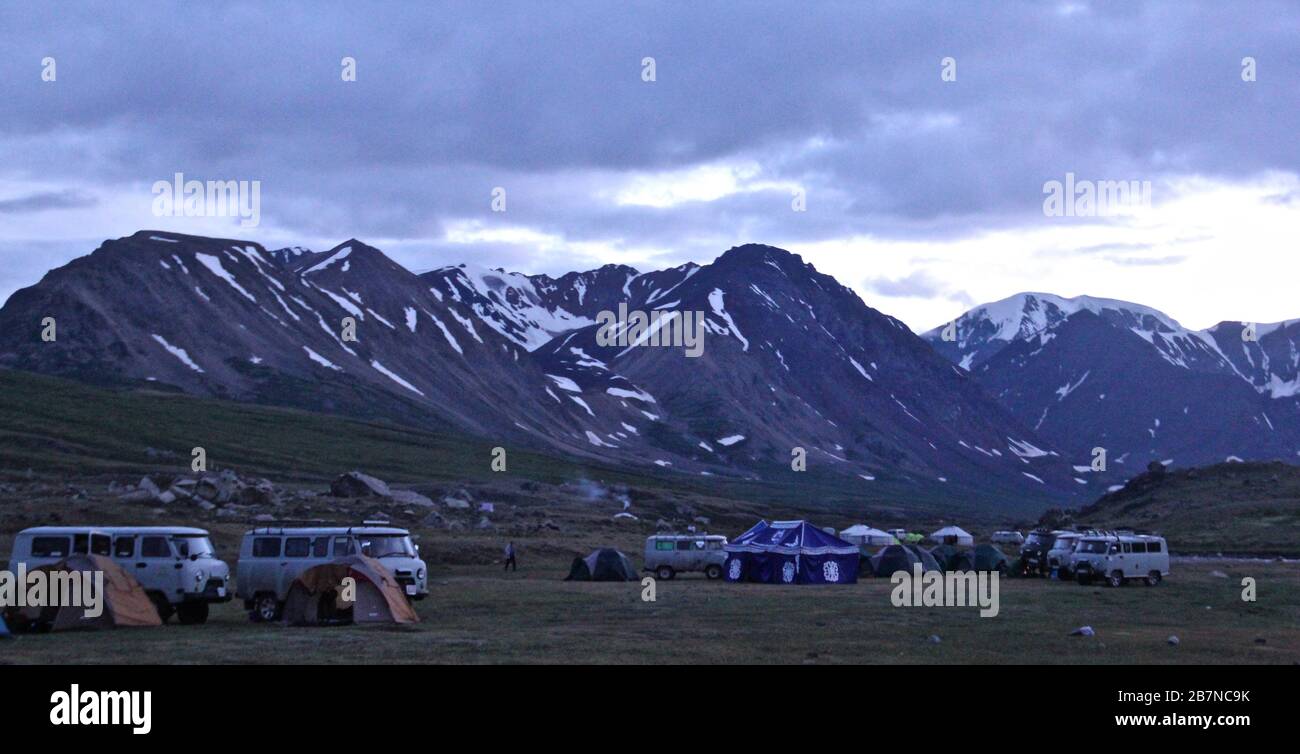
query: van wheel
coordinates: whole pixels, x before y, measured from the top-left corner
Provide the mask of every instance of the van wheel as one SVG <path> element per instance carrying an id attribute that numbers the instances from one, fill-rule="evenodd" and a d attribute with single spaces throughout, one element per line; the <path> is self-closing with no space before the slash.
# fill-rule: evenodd
<path id="1" fill-rule="evenodd" d="M 658 579 L 667 581 L 673 579 L 675 575 L 674 569 L 669 566 L 661 566 L 656 569 L 656 575 Z"/>
<path id="2" fill-rule="evenodd" d="M 263 594 L 256 597 L 254 601 L 254 606 L 250 616 L 254 622 L 276 622 L 280 617 L 281 609 L 279 604 L 274 595 L 268 594 Z"/>
<path id="3" fill-rule="evenodd" d="M 1121 587 L 1124 583 L 1124 577 L 1120 571 L 1114 571 L 1109 575 L 1107 582 L 1110 587 Z"/>
<path id="4" fill-rule="evenodd" d="M 722 570 L 721 566 L 714 564 L 706 567 L 705 572 L 706 577 L 711 580 L 716 580 L 722 578 Z"/>
<path id="5" fill-rule="evenodd" d="M 1162 579 L 1161 573 L 1158 571 L 1151 571 L 1147 576 L 1145 580 L 1146 585 L 1153 587 L 1159 585 Z"/>
<path id="6" fill-rule="evenodd" d="M 205 623 L 209 616 L 209 605 L 205 602 L 190 602 L 181 604 L 177 609 L 177 614 L 179 621 L 182 625 L 197 625 Z"/>
<path id="7" fill-rule="evenodd" d="M 154 605 L 159 615 L 161 622 L 165 624 L 167 623 L 175 611 L 172 605 L 170 604 L 165 596 L 158 592 L 153 592 L 148 595 L 151 601 Z"/>

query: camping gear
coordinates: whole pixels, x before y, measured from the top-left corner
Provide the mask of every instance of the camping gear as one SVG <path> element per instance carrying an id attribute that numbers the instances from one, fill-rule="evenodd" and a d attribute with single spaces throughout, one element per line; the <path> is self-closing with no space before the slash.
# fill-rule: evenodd
<path id="1" fill-rule="evenodd" d="M 754 527 L 728 543 L 724 548 L 728 554 L 724 569 L 727 581 L 740 582 L 821 584 L 830 583 L 856 583 L 859 569 L 859 551 L 856 546 L 821 530 L 805 521 L 759 521 Z"/>
<path id="2" fill-rule="evenodd" d="M 594 551 L 586 557 L 575 557 L 565 581 L 626 581 L 637 580 L 637 572 L 629 558 L 618 550 L 610 548 L 605 548 Z"/>
<path id="3" fill-rule="evenodd" d="M 137 580 L 123 568 L 107 557 L 99 555 L 75 554 L 54 564 L 32 569 L 50 574 L 64 573 L 77 574 L 77 578 L 84 578 L 79 574 L 100 572 L 103 576 L 102 609 L 98 616 L 88 618 L 85 605 L 72 605 L 22 608 L 17 612 L 30 624 L 56 631 L 79 629 L 103 629 L 123 627 L 161 626 L 162 622 L 154 603 Z"/>
<path id="4" fill-rule="evenodd" d="M 936 545 L 929 550 L 930 555 L 934 558 L 941 570 L 945 571 L 952 570 L 952 566 L 956 557 L 961 551 L 953 545 Z"/>
<path id="5" fill-rule="evenodd" d="M 957 572 L 976 571 L 973 551 L 969 550 L 958 551 L 951 557 L 947 571 Z"/>
<path id="6" fill-rule="evenodd" d="M 911 544 L 903 546 L 917 556 L 922 565 L 922 571 L 944 571 L 945 569 L 931 554 L 931 553 L 918 545 Z"/>
<path id="7" fill-rule="evenodd" d="M 839 532 L 839 538 L 852 544 L 870 546 L 885 546 L 898 543 L 896 538 L 890 533 L 862 524 L 857 524 Z"/>
<path id="8" fill-rule="evenodd" d="M 903 545 L 892 545 L 883 548 L 871 558 L 872 571 L 876 577 L 891 577 L 894 573 L 901 571 L 912 574 L 916 565 L 920 565 L 922 571 L 941 571 L 933 558 L 928 558 L 928 563 L 921 558 L 916 551 Z"/>
<path id="9" fill-rule="evenodd" d="M 290 587 L 283 610 L 283 622 L 292 625 L 322 625 L 356 623 L 417 623 L 419 619 L 393 574 L 378 560 L 361 555 L 351 555 L 306 569 L 295 578 Z M 351 578 L 356 593 L 349 595 L 344 579 Z"/>
<path id="10" fill-rule="evenodd" d="M 992 544 L 980 544 L 973 550 L 973 570 L 980 571 L 996 571 L 1000 573 L 1005 573 L 1009 566 L 1009 559 L 1002 551 Z"/>
<path id="11" fill-rule="evenodd" d="M 959 527 L 955 526 L 946 526 L 930 534 L 929 539 L 938 544 L 950 544 L 960 546 L 973 546 L 974 540 L 972 535 Z"/>

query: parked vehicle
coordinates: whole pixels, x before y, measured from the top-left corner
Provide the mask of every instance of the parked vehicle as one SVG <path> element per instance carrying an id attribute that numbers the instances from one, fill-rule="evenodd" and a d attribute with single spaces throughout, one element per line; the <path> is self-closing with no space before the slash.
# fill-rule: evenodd
<path id="1" fill-rule="evenodd" d="M 1025 536 L 1018 531 L 1000 530 L 993 533 L 990 538 L 991 542 L 997 544 L 1022 545 L 1025 541 Z"/>
<path id="2" fill-rule="evenodd" d="M 683 572 L 703 572 L 707 578 L 715 580 L 722 577 L 726 554 L 723 548 L 728 542 L 726 536 L 701 534 L 697 535 L 654 535 L 647 538 L 645 549 L 645 566 L 642 570 L 653 572 L 660 580 L 669 580 Z"/>
<path id="3" fill-rule="evenodd" d="M 1020 557 L 1017 564 L 1019 572 L 1023 575 L 1035 575 L 1046 576 L 1051 572 L 1048 563 L 1048 554 L 1059 535 L 1069 533 L 1059 530 L 1051 531 L 1040 529 L 1032 532 L 1027 536 L 1020 550 Z"/>
<path id="4" fill-rule="evenodd" d="M 247 532 L 243 537 L 237 566 L 236 593 L 254 621 L 267 622 L 278 620 L 294 580 L 306 569 L 344 557 L 359 554 L 376 559 L 392 572 L 408 599 L 419 600 L 428 595 L 426 566 L 406 529 L 375 525 L 352 527 L 263 527 Z"/>
<path id="5" fill-rule="evenodd" d="M 1058 535 L 1047 553 L 1047 564 L 1048 572 L 1055 570 L 1061 579 L 1071 579 L 1073 554 L 1076 545 L 1083 535 L 1075 532 L 1063 532 Z"/>
<path id="6" fill-rule="evenodd" d="M 229 590 L 230 570 L 228 565 L 217 557 L 207 530 L 187 527 L 118 527 L 61 526 L 28 528 L 16 535 L 10 565 L 11 573 L 22 563 L 29 569 L 58 563 L 72 554 L 93 554 L 109 557 L 136 578 L 154 603 L 164 623 L 174 614 L 182 624 L 202 624 L 208 619 L 210 603 L 225 602 L 232 598 Z"/>
<path id="7" fill-rule="evenodd" d="M 1074 554 L 1074 566 L 1078 582 L 1086 585 L 1098 578 L 1104 579 L 1109 586 L 1120 587 L 1129 579 L 1143 579 L 1148 586 L 1157 586 L 1169 572 L 1169 555 L 1166 541 L 1163 537 L 1147 535 L 1086 535 L 1080 539 Z"/>

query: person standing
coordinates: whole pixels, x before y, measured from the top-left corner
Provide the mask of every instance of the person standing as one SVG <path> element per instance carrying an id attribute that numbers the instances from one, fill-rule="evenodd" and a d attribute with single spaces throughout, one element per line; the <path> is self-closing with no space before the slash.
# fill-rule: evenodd
<path id="1" fill-rule="evenodd" d="M 507 544 L 504 552 L 505 558 L 504 560 L 505 564 L 504 570 L 508 571 L 513 570 L 517 572 L 516 552 L 512 541 Z"/>

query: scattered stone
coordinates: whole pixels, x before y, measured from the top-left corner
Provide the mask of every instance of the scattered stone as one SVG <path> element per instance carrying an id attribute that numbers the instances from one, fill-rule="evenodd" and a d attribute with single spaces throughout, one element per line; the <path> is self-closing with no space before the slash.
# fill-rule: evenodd
<path id="1" fill-rule="evenodd" d="M 400 504 L 417 506 L 427 508 L 432 508 L 435 504 L 433 500 L 419 493 L 409 490 L 392 490 L 390 494 L 393 500 Z"/>
<path id="2" fill-rule="evenodd" d="M 671 523 L 660 517 L 655 523 L 656 529 L 661 531 L 666 530 L 670 530 L 672 527 Z"/>
<path id="3" fill-rule="evenodd" d="M 137 489 L 149 492 L 151 494 L 156 497 L 160 494 L 161 490 L 158 486 L 150 477 L 146 475 L 141 480 L 137 487 Z"/>
<path id="4" fill-rule="evenodd" d="M 495 512 L 495 508 L 494 503 L 488 502 L 483 502 L 479 504 L 478 511 L 486 513 L 491 513 Z"/>
<path id="5" fill-rule="evenodd" d="M 1221 578 L 1225 579 L 1229 577 L 1225 572 L 1218 570 L 1213 570 L 1208 574 L 1212 577 L 1217 578 Z"/>
<path id="6" fill-rule="evenodd" d="M 261 522 L 271 522 L 275 521 L 275 516 L 270 514 L 264 513 L 263 514 L 259 514 L 254 517 L 254 521 Z"/>
<path id="7" fill-rule="evenodd" d="M 933 634 L 928 637 L 927 641 L 932 644 L 937 644 L 941 643 L 941 638 L 937 634 Z"/>
<path id="8" fill-rule="evenodd" d="M 693 522 L 706 526 L 708 526 L 711 524 L 711 520 L 709 517 L 701 516 L 697 516 L 693 518 Z"/>
<path id="9" fill-rule="evenodd" d="M 156 495 L 146 490 L 131 490 L 119 496 L 119 501 L 130 504 L 153 504 L 157 499 Z"/>
<path id="10" fill-rule="evenodd" d="M 226 469 L 219 473 L 206 475 L 197 481 L 194 494 L 218 505 L 223 505 L 232 502 L 238 491 L 239 481 L 237 476 L 232 470 Z"/>
<path id="11" fill-rule="evenodd" d="M 1076 629 L 1069 634 L 1072 636 L 1078 636 L 1091 637 L 1095 635 L 1094 629 L 1090 626 L 1083 626 Z"/>
<path id="12" fill-rule="evenodd" d="M 161 493 L 157 496 L 156 501 L 165 505 L 170 505 L 176 501 L 177 497 L 174 493 L 169 490 Z"/>
<path id="13" fill-rule="evenodd" d="M 493 527 L 492 522 L 486 516 L 482 516 L 477 525 L 477 529 L 488 529 Z"/>
<path id="14" fill-rule="evenodd" d="M 1175 635 L 1170 635 L 1167 639 L 1167 643 L 1172 646 L 1178 646 L 1180 643 L 1179 637 Z"/>
<path id="15" fill-rule="evenodd" d="M 453 497 L 449 495 L 443 498 L 443 502 L 448 508 L 458 510 L 466 510 L 470 508 L 470 504 L 468 500 Z"/>
<path id="16" fill-rule="evenodd" d="M 630 513 L 626 512 L 621 512 L 613 515 L 613 520 L 637 521 L 639 520 L 636 516 Z"/>
<path id="17" fill-rule="evenodd" d="M 351 471 L 340 476 L 332 482 L 330 487 L 331 495 L 338 497 L 352 498 L 363 497 L 376 497 L 387 498 L 391 497 L 391 492 L 387 484 L 381 480 L 358 471 Z"/>
<path id="18" fill-rule="evenodd" d="M 445 525 L 445 520 L 439 512 L 435 511 L 430 511 L 421 521 L 421 526 L 426 527 L 436 527 L 440 528 Z"/>
<path id="19" fill-rule="evenodd" d="M 239 503 L 246 505 L 255 505 L 262 506 L 273 505 L 277 502 L 274 487 L 269 480 L 261 479 L 252 485 L 244 485 L 239 487 L 237 497 Z"/>
<path id="20" fill-rule="evenodd" d="M 198 500 L 197 506 L 202 510 L 207 511 L 211 511 L 218 507 L 214 504 L 205 500 Z"/>

